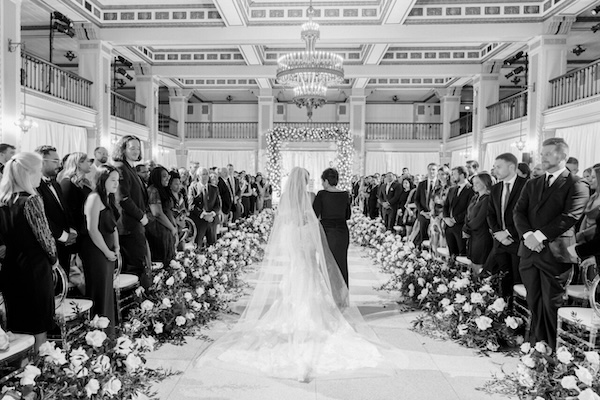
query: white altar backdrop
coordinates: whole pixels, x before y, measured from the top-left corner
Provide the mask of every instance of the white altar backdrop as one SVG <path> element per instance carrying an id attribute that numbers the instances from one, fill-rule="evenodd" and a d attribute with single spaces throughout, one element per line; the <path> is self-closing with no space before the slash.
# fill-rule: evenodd
<path id="1" fill-rule="evenodd" d="M 212 150 L 189 150 L 187 160 L 188 158 L 188 164 L 192 162 L 199 162 L 201 167 L 211 168 L 212 167 L 226 167 L 229 163 L 233 164 L 236 171 L 245 171 L 252 174 L 256 174 L 256 151 L 234 151 Z"/>
<path id="2" fill-rule="evenodd" d="M 33 152 L 39 145 L 50 145 L 56 148 L 58 153 L 61 158 L 67 154 L 74 152 L 83 152 L 87 153 L 87 130 L 82 127 L 64 124 L 46 120 L 34 118 L 33 120 L 37 125 L 30 128 L 27 133 L 22 134 L 21 147 L 21 151 Z"/>
<path id="3" fill-rule="evenodd" d="M 561 137 L 566 141 L 570 149 L 570 156 L 577 158 L 579 162 L 580 177 L 583 170 L 594 165 L 596 163 L 600 162 L 600 157 L 599 153 L 600 145 L 600 122 L 594 123 L 564 128 L 560 128 L 556 130 L 556 137 Z"/>
<path id="4" fill-rule="evenodd" d="M 161 165 L 168 169 L 176 167 L 180 167 L 177 165 L 177 160 L 176 153 L 175 149 L 170 148 L 166 147 L 159 147 L 159 154 L 157 158 L 156 157 L 156 162 Z"/>
<path id="5" fill-rule="evenodd" d="M 393 172 L 397 174 L 401 174 L 403 168 L 407 167 L 412 175 L 427 173 L 427 165 L 432 162 L 436 163 L 440 162 L 439 152 L 379 152 L 367 152 L 366 157 L 366 167 L 365 172 L 369 174 L 389 172 Z"/>
<path id="6" fill-rule="evenodd" d="M 308 170 L 310 174 L 309 189 L 311 191 L 317 192 L 322 189 L 321 180 L 320 178 L 323 171 L 327 168 L 334 166 L 334 163 L 337 157 L 337 152 L 333 151 L 281 151 L 282 159 L 282 188 L 285 187 L 286 178 L 292 168 L 297 166 L 302 167 Z"/>
<path id="7" fill-rule="evenodd" d="M 516 156 L 518 161 L 521 162 L 523 152 L 519 150 L 513 144 L 518 140 L 516 139 L 507 140 L 487 143 L 485 150 L 484 156 L 482 161 L 480 170 L 490 172 L 493 165 L 496 157 L 501 154 L 506 153 L 511 153 Z"/>

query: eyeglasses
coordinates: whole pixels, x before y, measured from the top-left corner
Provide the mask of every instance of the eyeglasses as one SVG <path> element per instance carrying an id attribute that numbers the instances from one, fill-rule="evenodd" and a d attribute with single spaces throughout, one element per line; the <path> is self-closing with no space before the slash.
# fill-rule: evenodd
<path id="1" fill-rule="evenodd" d="M 45 161 L 46 161 L 54 163 L 60 163 L 61 160 L 59 159 L 52 159 L 46 158 L 42 160 Z"/>

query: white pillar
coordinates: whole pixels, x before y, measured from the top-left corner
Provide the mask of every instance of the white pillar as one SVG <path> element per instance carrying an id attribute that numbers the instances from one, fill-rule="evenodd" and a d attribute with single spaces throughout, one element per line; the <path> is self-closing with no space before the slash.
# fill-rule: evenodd
<path id="1" fill-rule="evenodd" d="M 145 124 L 148 128 L 149 135 L 148 148 L 151 149 L 151 154 L 146 153 L 145 158 L 156 160 L 159 155 L 158 120 L 159 86 L 159 80 L 157 76 L 152 75 L 152 69 L 150 65 L 145 64 L 140 66 L 136 66 L 136 102 L 146 106 L 145 113 Z M 140 74 L 142 70 L 145 75 Z"/>
<path id="2" fill-rule="evenodd" d="M 20 79 L 21 59 L 21 47 L 16 47 L 14 51 L 10 51 L 8 44 L 9 39 L 15 43 L 21 42 L 21 0 L 2 0 L 0 3 L 0 141 L 14 145 L 19 149 L 20 143 L 21 133 L 20 129 L 15 124 L 21 115 L 22 111 L 21 105 L 22 99 Z"/>
<path id="3" fill-rule="evenodd" d="M 266 173 L 267 155 L 267 149 L 266 134 L 268 130 L 273 129 L 274 123 L 273 124 L 274 116 L 274 97 L 271 89 L 260 89 L 260 94 L 258 98 L 258 136 L 257 167 L 257 172 Z"/>
<path id="4" fill-rule="evenodd" d="M 357 174 L 361 176 L 365 174 L 366 162 L 366 99 L 365 90 L 361 88 L 353 88 L 350 97 L 350 131 L 353 137 L 354 155 L 354 159 L 352 171 L 353 174 Z"/>
<path id="5" fill-rule="evenodd" d="M 170 117 L 178 121 L 178 135 L 180 142 L 180 148 L 176 150 L 177 160 L 178 167 L 187 167 L 187 158 L 188 152 L 185 146 L 185 126 L 187 110 L 187 103 L 188 97 L 180 95 L 170 95 L 169 99 Z"/>
<path id="6" fill-rule="evenodd" d="M 495 103 L 499 101 L 499 74 L 501 65 L 501 61 L 493 61 L 482 65 L 481 73 L 475 76 L 473 80 L 473 119 L 472 130 L 474 159 L 478 160 L 480 163 L 483 158 L 483 130 L 487 124 L 487 106 Z"/>
<path id="7" fill-rule="evenodd" d="M 94 147 L 99 146 L 105 146 L 108 150 L 112 148 L 110 129 L 111 113 L 111 90 L 112 82 L 111 78 L 112 72 L 112 48 L 109 43 L 98 40 L 82 40 L 79 44 L 79 51 L 78 56 L 79 60 L 78 75 L 93 82 L 91 86 L 91 99 L 92 107 L 97 111 L 96 120 L 96 130 Z"/>
<path id="8" fill-rule="evenodd" d="M 548 108 L 551 94 L 549 80 L 565 73 L 567 64 L 567 35 L 542 35 L 532 39 L 529 43 L 528 59 L 529 63 L 528 70 L 528 83 L 529 90 L 527 102 L 528 122 L 528 146 L 532 156 L 533 164 L 539 163 L 540 159 L 541 144 L 545 138 L 543 130 L 544 119 L 542 113 Z"/>

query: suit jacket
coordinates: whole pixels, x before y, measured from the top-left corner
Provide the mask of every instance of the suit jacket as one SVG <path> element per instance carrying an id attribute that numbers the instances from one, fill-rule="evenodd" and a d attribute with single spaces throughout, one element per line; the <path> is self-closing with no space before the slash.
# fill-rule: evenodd
<path id="1" fill-rule="evenodd" d="M 513 211 L 524 187 L 527 181 L 527 179 L 517 176 L 512 188 L 506 205 L 504 217 L 506 228 L 512 237 L 514 241 L 511 247 L 518 247 L 519 237 L 513 218 Z M 493 186 L 490 193 L 487 218 L 489 226 L 493 234 L 502 230 L 502 218 L 501 214 L 502 200 L 502 193 L 505 182 L 499 182 Z M 499 246 L 502 244 L 496 240 L 494 240 L 494 247 Z"/>
<path id="2" fill-rule="evenodd" d="M 459 186 L 451 187 L 443 206 L 443 217 L 454 218 L 457 224 L 464 224 L 468 206 L 474 193 L 470 185 L 466 184 L 458 195 Z"/>
<path id="3" fill-rule="evenodd" d="M 415 193 L 414 202 L 417 208 L 417 212 L 420 213 L 421 211 L 430 212 L 430 206 L 429 202 L 427 198 L 428 178 L 418 183 Z M 432 192 L 429 201 L 433 196 L 433 187 Z M 437 180 L 436 183 L 437 185 Z M 435 188 L 435 183 L 434 186 Z"/>
<path id="4" fill-rule="evenodd" d="M 218 187 L 210 184 L 208 184 L 208 196 L 204 195 L 204 188 L 200 186 L 196 186 L 194 191 L 190 190 L 190 195 L 193 196 L 191 200 L 191 211 L 201 214 L 203 211 L 219 213 L 221 210 L 221 199 Z"/>
<path id="5" fill-rule="evenodd" d="M 241 187 L 239 179 L 234 177 L 234 187 L 231 186 L 230 178 L 228 177 L 226 181 L 227 184 L 231 190 L 234 198 L 235 197 L 241 198 Z"/>
<path id="6" fill-rule="evenodd" d="M 84 215 L 84 205 L 88 196 L 92 191 L 91 187 L 84 185 L 81 187 L 76 186 L 69 178 L 64 178 L 60 183 L 66 208 L 67 208 L 73 225 L 78 232 L 84 232 L 86 229 L 86 225 Z"/>
<path id="7" fill-rule="evenodd" d="M 592 239 L 584 243 L 577 245 L 575 249 L 578 255 L 582 260 L 595 255 L 597 260 L 600 256 L 600 213 L 596 220 L 596 228 L 594 236 Z"/>
<path id="8" fill-rule="evenodd" d="M 63 232 L 69 233 L 71 227 L 75 228 L 72 224 L 72 220 L 67 207 L 67 204 L 64 199 L 60 185 L 53 179 L 52 179 L 50 184 L 55 190 L 58 196 L 58 201 L 45 181 L 41 181 L 37 190 L 43 200 L 45 212 L 53 237 L 57 240 L 62 236 Z"/>
<path id="9" fill-rule="evenodd" d="M 222 210 L 224 214 L 229 214 L 231 211 L 233 203 L 233 195 L 229 185 L 223 178 L 219 177 L 218 186 L 220 196 L 222 203 Z"/>
<path id="10" fill-rule="evenodd" d="M 144 184 L 137 174 L 134 168 L 126 162 L 117 161 L 114 165 L 118 170 L 120 174 L 119 189 L 117 199 L 118 206 L 121 210 L 121 216 L 118 222 L 118 230 L 120 235 L 125 235 L 131 233 L 141 223 L 140 221 L 146 213 L 148 209 L 148 195 Z"/>
<path id="11" fill-rule="evenodd" d="M 589 194 L 588 190 L 584 184 L 566 169 L 550 187 L 544 190 L 546 175 L 528 181 L 522 191 L 514 210 L 514 220 L 520 239 L 525 233 L 539 230 L 548 238 L 543 244 L 548 247 L 558 262 L 565 263 L 574 263 L 578 261 L 570 255 L 567 248 L 576 243 L 574 226 L 583 214 Z M 519 250 L 519 257 L 529 257 L 534 253 L 521 242 Z"/>
<path id="12" fill-rule="evenodd" d="M 381 203 L 385 201 L 384 197 L 385 187 L 386 186 L 385 183 L 381 183 L 376 186 L 377 199 L 378 207 L 381 207 Z"/>
<path id="13" fill-rule="evenodd" d="M 387 201 L 392 209 L 398 209 L 399 205 L 400 197 L 403 191 L 401 185 L 395 181 L 391 183 L 390 190 L 386 192 L 387 184 L 384 184 L 382 190 L 382 197 L 383 201 Z"/>

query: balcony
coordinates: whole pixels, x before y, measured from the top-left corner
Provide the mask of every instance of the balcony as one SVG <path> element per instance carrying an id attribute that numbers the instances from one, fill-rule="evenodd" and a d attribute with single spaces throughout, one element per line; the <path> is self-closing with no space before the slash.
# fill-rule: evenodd
<path id="1" fill-rule="evenodd" d="M 286 122 L 284 123 L 274 123 L 274 128 L 283 128 L 285 127 L 298 129 L 301 128 L 327 128 L 342 127 L 349 128 L 349 123 L 329 123 L 313 122 L 309 123 L 305 122 Z"/>
<path id="2" fill-rule="evenodd" d="M 456 120 L 450 122 L 451 129 L 450 134 L 450 138 L 453 138 L 472 132 L 473 115 L 470 113 Z"/>
<path id="3" fill-rule="evenodd" d="M 26 52 L 21 52 L 21 83 L 24 87 L 50 95 L 82 106 L 91 108 L 91 88 L 92 82 L 79 76 L 76 74 L 62 69 L 57 66 Z"/>
<path id="4" fill-rule="evenodd" d="M 111 105 L 111 115 L 142 125 L 145 125 L 145 106 L 134 101 L 113 91 L 111 93 L 112 98 Z"/>
<path id="5" fill-rule="evenodd" d="M 527 91 L 523 91 L 500 101 L 487 107 L 487 127 L 495 125 L 520 118 L 527 115 Z"/>
<path id="6" fill-rule="evenodd" d="M 410 140 L 441 140 L 442 136 L 442 123 L 366 123 L 366 140 L 379 141 Z"/>
<path id="7" fill-rule="evenodd" d="M 249 140 L 256 140 L 258 137 L 258 122 L 186 122 L 185 131 L 185 139 L 226 139 Z"/>
<path id="8" fill-rule="evenodd" d="M 159 113 L 158 116 L 159 131 L 171 136 L 178 137 L 178 121 L 174 119 L 169 116 Z"/>
<path id="9" fill-rule="evenodd" d="M 590 65 L 580 68 L 558 77 L 550 80 L 551 90 L 550 108 L 555 107 L 600 94 L 600 59 Z"/>

